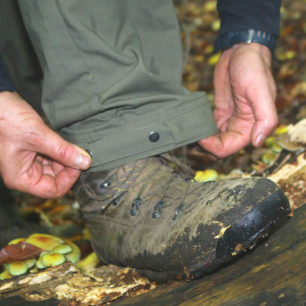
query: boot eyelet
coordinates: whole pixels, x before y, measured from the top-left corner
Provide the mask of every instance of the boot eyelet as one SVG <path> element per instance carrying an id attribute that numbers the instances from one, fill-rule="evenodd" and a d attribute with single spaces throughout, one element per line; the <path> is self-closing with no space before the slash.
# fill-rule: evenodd
<path id="1" fill-rule="evenodd" d="M 130 215 L 132 216 L 136 216 L 136 215 L 138 211 L 137 209 L 133 208 L 131 208 L 130 211 Z"/>
<path id="2" fill-rule="evenodd" d="M 120 200 L 121 199 L 117 198 L 112 201 L 113 206 L 117 206 L 119 204 Z"/>
<path id="3" fill-rule="evenodd" d="M 98 186 L 99 191 L 100 190 L 104 190 L 103 189 L 108 187 L 112 184 L 108 181 L 104 181 L 103 183 Z"/>
<path id="4" fill-rule="evenodd" d="M 152 218 L 155 219 L 159 218 L 161 214 L 161 209 L 164 204 L 162 201 L 160 201 L 154 206 L 154 210 L 152 214 Z"/>
<path id="5" fill-rule="evenodd" d="M 173 215 L 172 219 L 174 222 L 177 218 L 180 210 L 182 209 L 183 205 L 181 204 L 175 209 L 174 213 L 174 217 Z"/>
<path id="6" fill-rule="evenodd" d="M 141 198 L 137 197 L 139 198 L 137 198 L 133 201 L 132 206 L 130 210 L 130 214 L 131 216 L 135 216 L 136 215 L 138 211 L 142 201 Z"/>
<path id="7" fill-rule="evenodd" d="M 152 216 L 153 219 L 156 219 L 160 217 L 160 212 L 158 211 L 153 211 Z"/>

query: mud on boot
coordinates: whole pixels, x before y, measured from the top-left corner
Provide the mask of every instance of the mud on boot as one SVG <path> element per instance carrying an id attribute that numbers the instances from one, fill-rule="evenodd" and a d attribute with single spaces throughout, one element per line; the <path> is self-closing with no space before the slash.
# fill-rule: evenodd
<path id="1" fill-rule="evenodd" d="M 254 246 L 259 238 L 268 232 L 273 224 L 277 223 L 280 219 L 287 216 L 290 210 L 287 198 L 277 185 L 265 178 L 243 178 L 199 183 L 192 180 L 192 170 L 166 154 L 133 162 L 111 170 L 95 172 L 89 171 L 83 174 L 75 187 L 75 194 L 92 234 L 92 245 L 104 263 L 133 267 L 153 281 L 166 281 L 172 279 L 196 279 L 217 268 L 245 250 Z"/>

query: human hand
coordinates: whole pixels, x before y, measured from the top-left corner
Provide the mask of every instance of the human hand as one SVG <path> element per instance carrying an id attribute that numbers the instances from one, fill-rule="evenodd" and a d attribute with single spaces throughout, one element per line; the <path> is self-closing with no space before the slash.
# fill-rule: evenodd
<path id="1" fill-rule="evenodd" d="M 8 92 L 0 92 L 0 174 L 7 187 L 32 194 L 44 198 L 53 198 L 61 196 L 66 193 L 78 178 L 82 170 L 87 169 L 91 163 L 91 158 L 84 150 L 66 141 L 48 127 L 30 105 L 17 94 Z"/>
<path id="2" fill-rule="evenodd" d="M 220 133 L 201 140 L 199 143 L 203 148 L 220 158 L 230 155 L 238 151 L 250 143 L 257 147 L 261 146 L 266 138 L 274 129 L 278 123 L 277 114 L 275 103 L 276 89 L 273 77 L 271 73 L 271 52 L 267 47 L 254 43 L 249 44 L 238 44 L 223 52 L 216 66 L 214 75 L 215 97 L 215 107 L 214 114 L 217 126 Z"/>

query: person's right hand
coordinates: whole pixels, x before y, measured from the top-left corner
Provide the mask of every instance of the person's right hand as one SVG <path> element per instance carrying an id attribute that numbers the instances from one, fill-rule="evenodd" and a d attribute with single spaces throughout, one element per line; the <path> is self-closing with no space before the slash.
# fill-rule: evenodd
<path id="1" fill-rule="evenodd" d="M 255 147 L 259 147 L 263 145 L 264 141 L 274 130 L 278 122 L 276 104 L 275 106 L 276 88 L 275 83 L 271 71 L 271 52 L 266 46 L 256 43 L 244 44 L 246 43 L 240 43 L 235 45 L 231 48 L 223 52 L 215 68 L 214 80 L 215 90 L 215 104 L 214 115 L 219 133 L 199 141 L 200 145 L 207 151 L 220 158 L 228 156 L 237 152 L 250 143 Z"/>
<path id="2" fill-rule="evenodd" d="M 78 178 L 82 170 L 88 169 L 91 163 L 91 159 L 87 152 L 80 148 L 66 141 L 48 127 L 30 105 L 16 93 L 6 92 L 0 92 L 0 174 L 5 184 L 8 188 L 15 189 L 24 192 L 30 193 L 36 196 L 46 198 L 53 198 L 61 196 L 68 191 Z"/>

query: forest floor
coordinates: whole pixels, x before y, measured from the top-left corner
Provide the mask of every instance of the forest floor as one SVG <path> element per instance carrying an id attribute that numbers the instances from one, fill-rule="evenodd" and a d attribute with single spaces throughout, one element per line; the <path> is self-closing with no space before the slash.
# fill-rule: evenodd
<path id="1" fill-rule="evenodd" d="M 276 101 L 279 114 L 280 126 L 269 142 L 262 148 L 256 149 L 250 146 L 230 157 L 217 161 L 204 152 L 195 144 L 176 150 L 175 155 L 188 163 L 196 170 L 214 169 L 218 174 L 218 179 L 255 175 L 268 176 L 281 186 L 289 198 L 294 215 L 302 214 L 281 233 L 291 240 L 290 246 L 302 245 L 291 258 L 279 233 L 273 241 L 275 248 L 263 256 L 265 247 L 259 248 L 258 255 L 254 252 L 251 256 L 258 261 L 258 265 L 254 264 L 254 269 L 267 265 L 263 260 L 266 256 L 271 262 L 271 271 L 274 271 L 273 261 L 292 265 L 290 270 L 280 270 L 280 276 L 289 279 L 282 288 L 264 295 L 249 295 L 255 301 L 254 305 L 270 305 L 271 295 L 274 305 L 279 301 L 285 305 L 292 303 L 299 306 L 305 297 L 305 286 L 301 278 L 305 276 L 299 267 L 305 267 L 305 261 L 302 257 L 305 246 L 305 228 L 302 216 L 305 216 L 306 190 L 306 143 L 305 139 L 306 131 L 305 119 L 306 114 L 306 0 L 284 0 L 282 9 L 281 33 L 273 61 L 273 72 L 276 82 L 278 93 Z M 215 286 L 215 297 L 206 292 L 199 282 L 192 289 L 192 283 L 176 282 L 161 286 L 150 282 L 131 269 L 105 265 L 95 259 L 81 272 L 69 263 L 34 274 L 6 280 L 0 282 L 0 305 L 26 305 L 26 301 L 43 305 L 82 305 L 110 303 L 115 302 L 144 305 L 147 301 L 149 305 L 173 305 L 180 304 L 205 305 L 205 291 L 208 305 L 221 303 L 232 305 L 217 289 L 225 291 L 220 285 L 220 273 L 204 281 L 207 287 Z M 70 191 L 65 197 L 54 200 L 44 200 L 16 192 L 8 192 L 2 185 L 0 203 L 9 206 L 0 216 L 0 248 L 13 238 L 26 236 L 32 233 L 45 231 L 62 238 L 66 238 L 78 245 L 83 259 L 92 252 L 90 244 L 90 234 L 81 216 L 79 206 Z M 190 91 L 204 90 L 213 106 L 213 71 L 219 55 L 213 53 L 213 45 L 217 35 L 219 24 L 216 8 L 216 1 L 174 0 L 181 27 L 184 55 L 184 66 L 183 83 Z M 253 305 L 245 294 L 240 301 L 234 293 L 232 301 Z M 225 268 L 229 276 L 236 273 L 235 266 Z M 264 282 L 265 274 L 258 274 L 255 282 Z M 251 277 L 249 270 L 245 270 L 237 279 L 245 277 Z M 250 261 L 240 263 L 239 269 L 244 269 L 243 264 L 250 265 Z M 283 250 L 285 256 L 277 258 L 279 250 Z M 239 290 L 228 283 L 233 293 Z M 148 300 L 143 300 L 139 295 L 144 293 Z M 296 282 L 291 284 L 288 275 Z M 298 286 L 293 293 L 293 285 Z M 278 240 L 281 247 L 277 249 Z M 293 259 L 298 253 L 300 257 Z M 292 231 L 297 231 L 293 236 Z"/>

